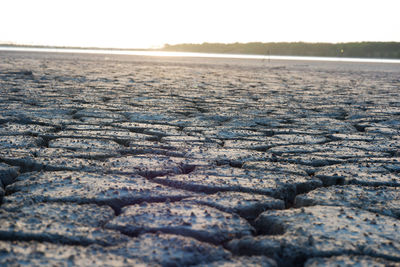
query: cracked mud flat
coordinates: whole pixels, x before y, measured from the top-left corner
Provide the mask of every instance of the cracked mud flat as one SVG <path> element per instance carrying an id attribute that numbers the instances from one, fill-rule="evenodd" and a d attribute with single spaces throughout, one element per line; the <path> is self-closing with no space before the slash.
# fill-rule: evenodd
<path id="1" fill-rule="evenodd" d="M 399 64 L 375 64 L 187 58 L 157 58 L 133 56 L 0 52 L 0 252 L 0 265 L 61 266 L 317 266 L 400 266 L 400 93 Z"/>

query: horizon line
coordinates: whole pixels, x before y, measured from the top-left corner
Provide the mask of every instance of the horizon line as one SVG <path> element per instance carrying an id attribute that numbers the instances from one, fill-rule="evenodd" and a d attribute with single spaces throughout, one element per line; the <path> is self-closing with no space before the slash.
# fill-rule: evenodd
<path id="1" fill-rule="evenodd" d="M 309 44 L 341 44 L 374 43 L 396 43 L 400 44 L 400 41 L 363 41 L 341 42 L 318 42 L 296 41 L 285 41 L 263 42 L 259 41 L 245 42 L 230 42 L 226 43 L 222 42 L 215 42 L 189 43 L 191 42 L 183 43 L 171 44 L 165 43 L 161 46 L 157 48 L 155 47 L 146 48 L 134 47 L 129 48 L 125 47 L 113 47 L 91 46 L 58 45 L 42 44 L 26 44 L 26 43 L 2 42 L 0 40 L 0 46 L 19 47 L 45 48 L 66 49 L 73 49 L 112 50 L 124 50 L 128 51 L 130 50 L 134 51 L 141 50 L 148 50 L 155 51 L 164 49 L 169 46 L 192 45 L 215 44 L 227 45 L 236 44 L 252 44 L 256 43 L 265 44 L 280 44 L 278 43 L 287 44 L 294 44 L 298 43 Z"/>

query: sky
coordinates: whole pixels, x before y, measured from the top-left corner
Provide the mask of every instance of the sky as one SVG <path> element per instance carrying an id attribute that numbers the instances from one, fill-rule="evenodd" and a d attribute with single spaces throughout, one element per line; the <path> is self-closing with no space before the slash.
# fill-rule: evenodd
<path id="1" fill-rule="evenodd" d="M 238 42 L 280 42 L 284 41 L 325 42 L 382 41 L 400 41 L 400 21 L 398 13 L 400 9 L 400 0 L 251 0 L 108 0 L 0 0 L 0 43 L 14 43 L 18 44 L 97 47 L 134 48 L 151 48 L 160 47 L 165 44 L 216 42 L 229 43 Z"/>

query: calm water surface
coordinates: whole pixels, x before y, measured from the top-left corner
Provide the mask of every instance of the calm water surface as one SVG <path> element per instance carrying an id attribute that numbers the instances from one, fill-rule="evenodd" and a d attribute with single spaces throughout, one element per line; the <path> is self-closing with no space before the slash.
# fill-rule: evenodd
<path id="1" fill-rule="evenodd" d="M 148 56 L 165 57 L 192 57 L 215 58 L 227 58 L 269 60 L 290 60 L 313 61 L 349 62 L 381 63 L 400 64 L 400 59 L 383 59 L 361 58 L 347 58 L 325 57 L 316 57 L 294 56 L 280 56 L 254 55 L 232 54 L 201 53 L 183 52 L 148 51 L 141 51 L 113 50 L 91 49 L 79 49 L 57 48 L 41 48 L 19 47 L 14 47 L 0 46 L 0 51 L 14 51 L 37 52 L 73 53 L 105 54 L 126 55 Z"/>

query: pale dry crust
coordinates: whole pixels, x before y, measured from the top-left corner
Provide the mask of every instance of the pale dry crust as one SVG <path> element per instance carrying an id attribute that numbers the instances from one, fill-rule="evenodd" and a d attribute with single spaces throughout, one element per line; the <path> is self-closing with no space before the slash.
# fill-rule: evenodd
<path id="1" fill-rule="evenodd" d="M 245 218 L 250 220 L 255 218 L 262 212 L 266 210 L 273 209 L 284 209 L 285 205 L 284 201 L 267 196 L 263 195 L 239 192 L 219 192 L 209 195 L 199 196 L 188 198 L 181 201 L 188 202 L 210 206 L 225 212 L 232 213 L 236 213 Z"/>
<path id="2" fill-rule="evenodd" d="M 262 194 L 285 200 L 289 200 L 294 199 L 295 195 L 303 192 L 307 192 L 311 190 L 322 186 L 322 182 L 318 179 L 310 177 L 293 174 L 283 173 L 268 173 L 253 171 L 244 172 L 241 170 L 236 172 L 235 168 L 231 168 L 226 174 L 215 174 L 214 171 L 199 172 L 195 171 L 188 174 L 158 177 L 154 178 L 154 181 L 169 186 L 197 192 L 214 193 L 220 191 L 227 191 L 242 192 Z M 223 170 L 221 167 L 219 170 Z"/>
<path id="3" fill-rule="evenodd" d="M 398 219 L 400 218 L 400 188 L 396 187 L 388 187 L 384 186 L 376 187 L 370 187 L 355 185 L 346 185 L 342 186 L 335 186 L 319 188 L 307 193 L 296 196 L 295 201 L 295 207 L 299 208 L 301 207 L 317 205 L 354 207 L 384 215 L 394 217 Z"/>
<path id="4" fill-rule="evenodd" d="M 232 258 L 232 254 L 221 246 L 216 246 L 209 243 L 201 242 L 193 238 L 180 235 L 170 234 L 159 233 L 147 233 L 135 238 L 130 238 L 128 242 L 107 248 L 106 253 L 120 256 L 126 258 L 138 259 L 143 261 L 147 264 L 159 264 L 163 266 L 188 266 L 197 264 L 204 265 L 210 264 L 221 261 L 224 262 Z"/>
<path id="5" fill-rule="evenodd" d="M 339 266 L 348 267 L 356 266 L 361 267 L 368 267 L 372 266 L 377 267 L 396 267 L 400 266 L 399 262 L 390 261 L 378 258 L 371 257 L 367 256 L 333 256 L 335 257 L 319 258 L 312 258 L 306 261 L 304 267 L 316 267 L 320 266 L 335 267 Z"/>
<path id="6" fill-rule="evenodd" d="M 169 203 L 145 203 L 129 206 L 123 208 L 120 215 L 106 224 L 106 228 L 120 231 L 125 234 L 135 236 L 143 233 L 160 231 L 165 233 L 178 234 L 195 238 L 202 241 L 216 244 L 220 244 L 233 238 L 247 235 L 251 235 L 254 231 L 253 227 L 245 220 L 237 215 L 220 211 L 214 208 L 203 205 L 198 205 L 188 202 L 173 202 Z"/>
<path id="7" fill-rule="evenodd" d="M 290 207 L 296 195 L 321 187 L 348 183 L 356 185 L 398 187 L 399 125 L 398 88 L 399 82 L 395 65 L 312 62 L 257 61 L 229 59 L 162 58 L 92 55 L 25 53 L 7 52 L 0 55 L 0 85 L 3 92 L 0 96 L 0 161 L 9 165 L 7 170 L 19 167 L 20 176 L 15 185 L 7 183 L 3 211 L 14 215 L 22 205 L 37 207 L 44 201 L 86 201 L 111 205 L 118 214 L 121 206 L 146 200 L 165 202 L 179 200 L 182 195 L 196 197 L 194 192 L 176 190 L 176 187 L 197 191 L 221 194 L 221 198 L 207 199 L 208 205 L 221 204 L 215 214 L 226 208 L 231 212 L 249 211 L 254 203 L 270 203 L 264 199 L 258 199 L 249 206 L 223 199 L 236 198 L 241 199 L 241 194 L 262 194 L 282 198 Z M 301 266 L 309 255 L 326 255 L 343 246 L 343 254 L 362 253 L 397 261 L 396 241 L 384 241 L 390 236 L 397 236 L 391 227 L 381 228 L 379 237 L 371 228 L 364 239 L 355 229 L 358 223 L 363 230 L 368 230 L 368 222 L 375 222 L 360 210 L 358 215 L 367 216 L 369 221 L 358 221 L 356 214 L 343 207 L 348 221 L 339 220 L 339 235 L 324 226 L 326 218 L 310 211 L 305 217 L 293 216 L 293 226 L 309 221 L 322 222 L 321 226 L 311 224 L 310 235 L 301 229 L 279 236 L 241 238 L 249 254 L 265 254 L 268 250 L 280 265 L 285 265 L 282 255 Z M 222 248 L 214 245 L 201 256 L 221 263 L 250 262 L 244 258 L 239 259 L 228 253 L 223 259 L 212 256 L 212 252 Z M 348 230 L 345 225 L 351 225 L 355 240 L 348 241 L 342 233 Z M 47 176 L 29 176 L 26 171 L 54 171 Z M 336 218 L 336 207 L 323 207 L 331 212 L 325 217 Z M 339 205 L 354 205 L 350 193 Z M 173 257 L 163 256 L 165 260 L 144 261 L 157 263 L 173 262 Z M 267 214 L 282 214 L 287 217 L 292 211 L 271 211 Z M 75 170 L 72 180 L 63 175 L 66 170 Z M 148 238 L 148 248 L 159 241 L 153 238 Z M 370 208 L 378 207 L 381 200 L 378 196 Z M 189 253 L 177 247 L 171 254 Z M 383 198 L 394 204 L 392 193 Z M 164 248 L 172 246 L 175 240 L 165 242 Z M 329 238 L 321 234 L 318 227 L 323 227 Z M 171 187 L 149 184 L 151 180 Z M 375 200 L 364 192 L 364 200 Z M 12 183 L 14 179 L 7 174 L 6 180 Z M 110 178 L 110 173 L 123 174 Z M 335 176 L 335 170 L 345 171 Z M 64 147 L 57 150 L 47 146 Z M 130 160 L 117 162 L 125 157 Z M 257 238 L 264 241 L 256 244 Z M 75 240 L 73 234 L 68 241 Z M 329 201 L 337 198 L 336 193 Z M 267 161 L 272 164 L 258 164 Z M 39 236 L 43 238 L 45 229 Z"/>
<path id="8" fill-rule="evenodd" d="M 121 242 L 126 242 L 127 238 L 118 232 L 103 229 L 103 225 L 114 217 L 114 212 L 109 206 L 85 205 L 80 205 L 69 203 L 35 203 L 31 205 L 24 205 L 13 203 L 2 204 L 0 211 L 0 219 L 2 223 L 0 226 L 0 234 L 3 240 L 21 240 L 28 241 L 32 240 L 59 243 L 81 245 L 97 244 L 104 245 L 115 245 Z"/>
<path id="9" fill-rule="evenodd" d="M 325 184 L 330 185 L 335 184 L 336 180 L 346 184 L 354 184 L 362 186 L 387 186 L 400 187 L 400 175 L 392 172 L 387 169 L 384 164 L 374 164 L 361 162 L 355 163 L 350 163 L 337 165 L 327 166 L 318 170 L 315 174 L 316 177 L 321 179 Z"/>
<path id="10" fill-rule="evenodd" d="M 36 267 L 47 266 L 58 266 L 62 267 L 73 266 L 105 266 L 109 267 L 116 266 L 126 267 L 133 266 L 137 266 L 144 267 L 150 265 L 139 259 L 130 259 L 123 256 L 119 256 L 111 253 L 107 253 L 107 250 L 99 246 L 92 246 L 88 247 L 80 246 L 74 246 L 33 241 L 28 242 L 18 241 L 0 241 L 0 250 L 3 252 L 0 256 L 0 265 L 5 266 L 25 266 L 27 265 Z M 151 266 L 158 266 L 158 263 L 151 263 Z"/>
<path id="11" fill-rule="evenodd" d="M 327 257 L 337 255 L 365 255 L 382 258 L 392 261 L 400 261 L 400 254 L 399 231 L 400 225 L 398 220 L 391 217 L 385 216 L 354 208 L 344 207 L 313 206 L 303 208 L 278 211 L 267 211 L 261 214 L 255 221 L 256 228 L 261 235 L 254 237 L 247 237 L 230 241 L 226 247 L 234 253 L 249 255 L 265 255 L 288 264 L 300 264 L 301 260 L 313 257 Z"/>

